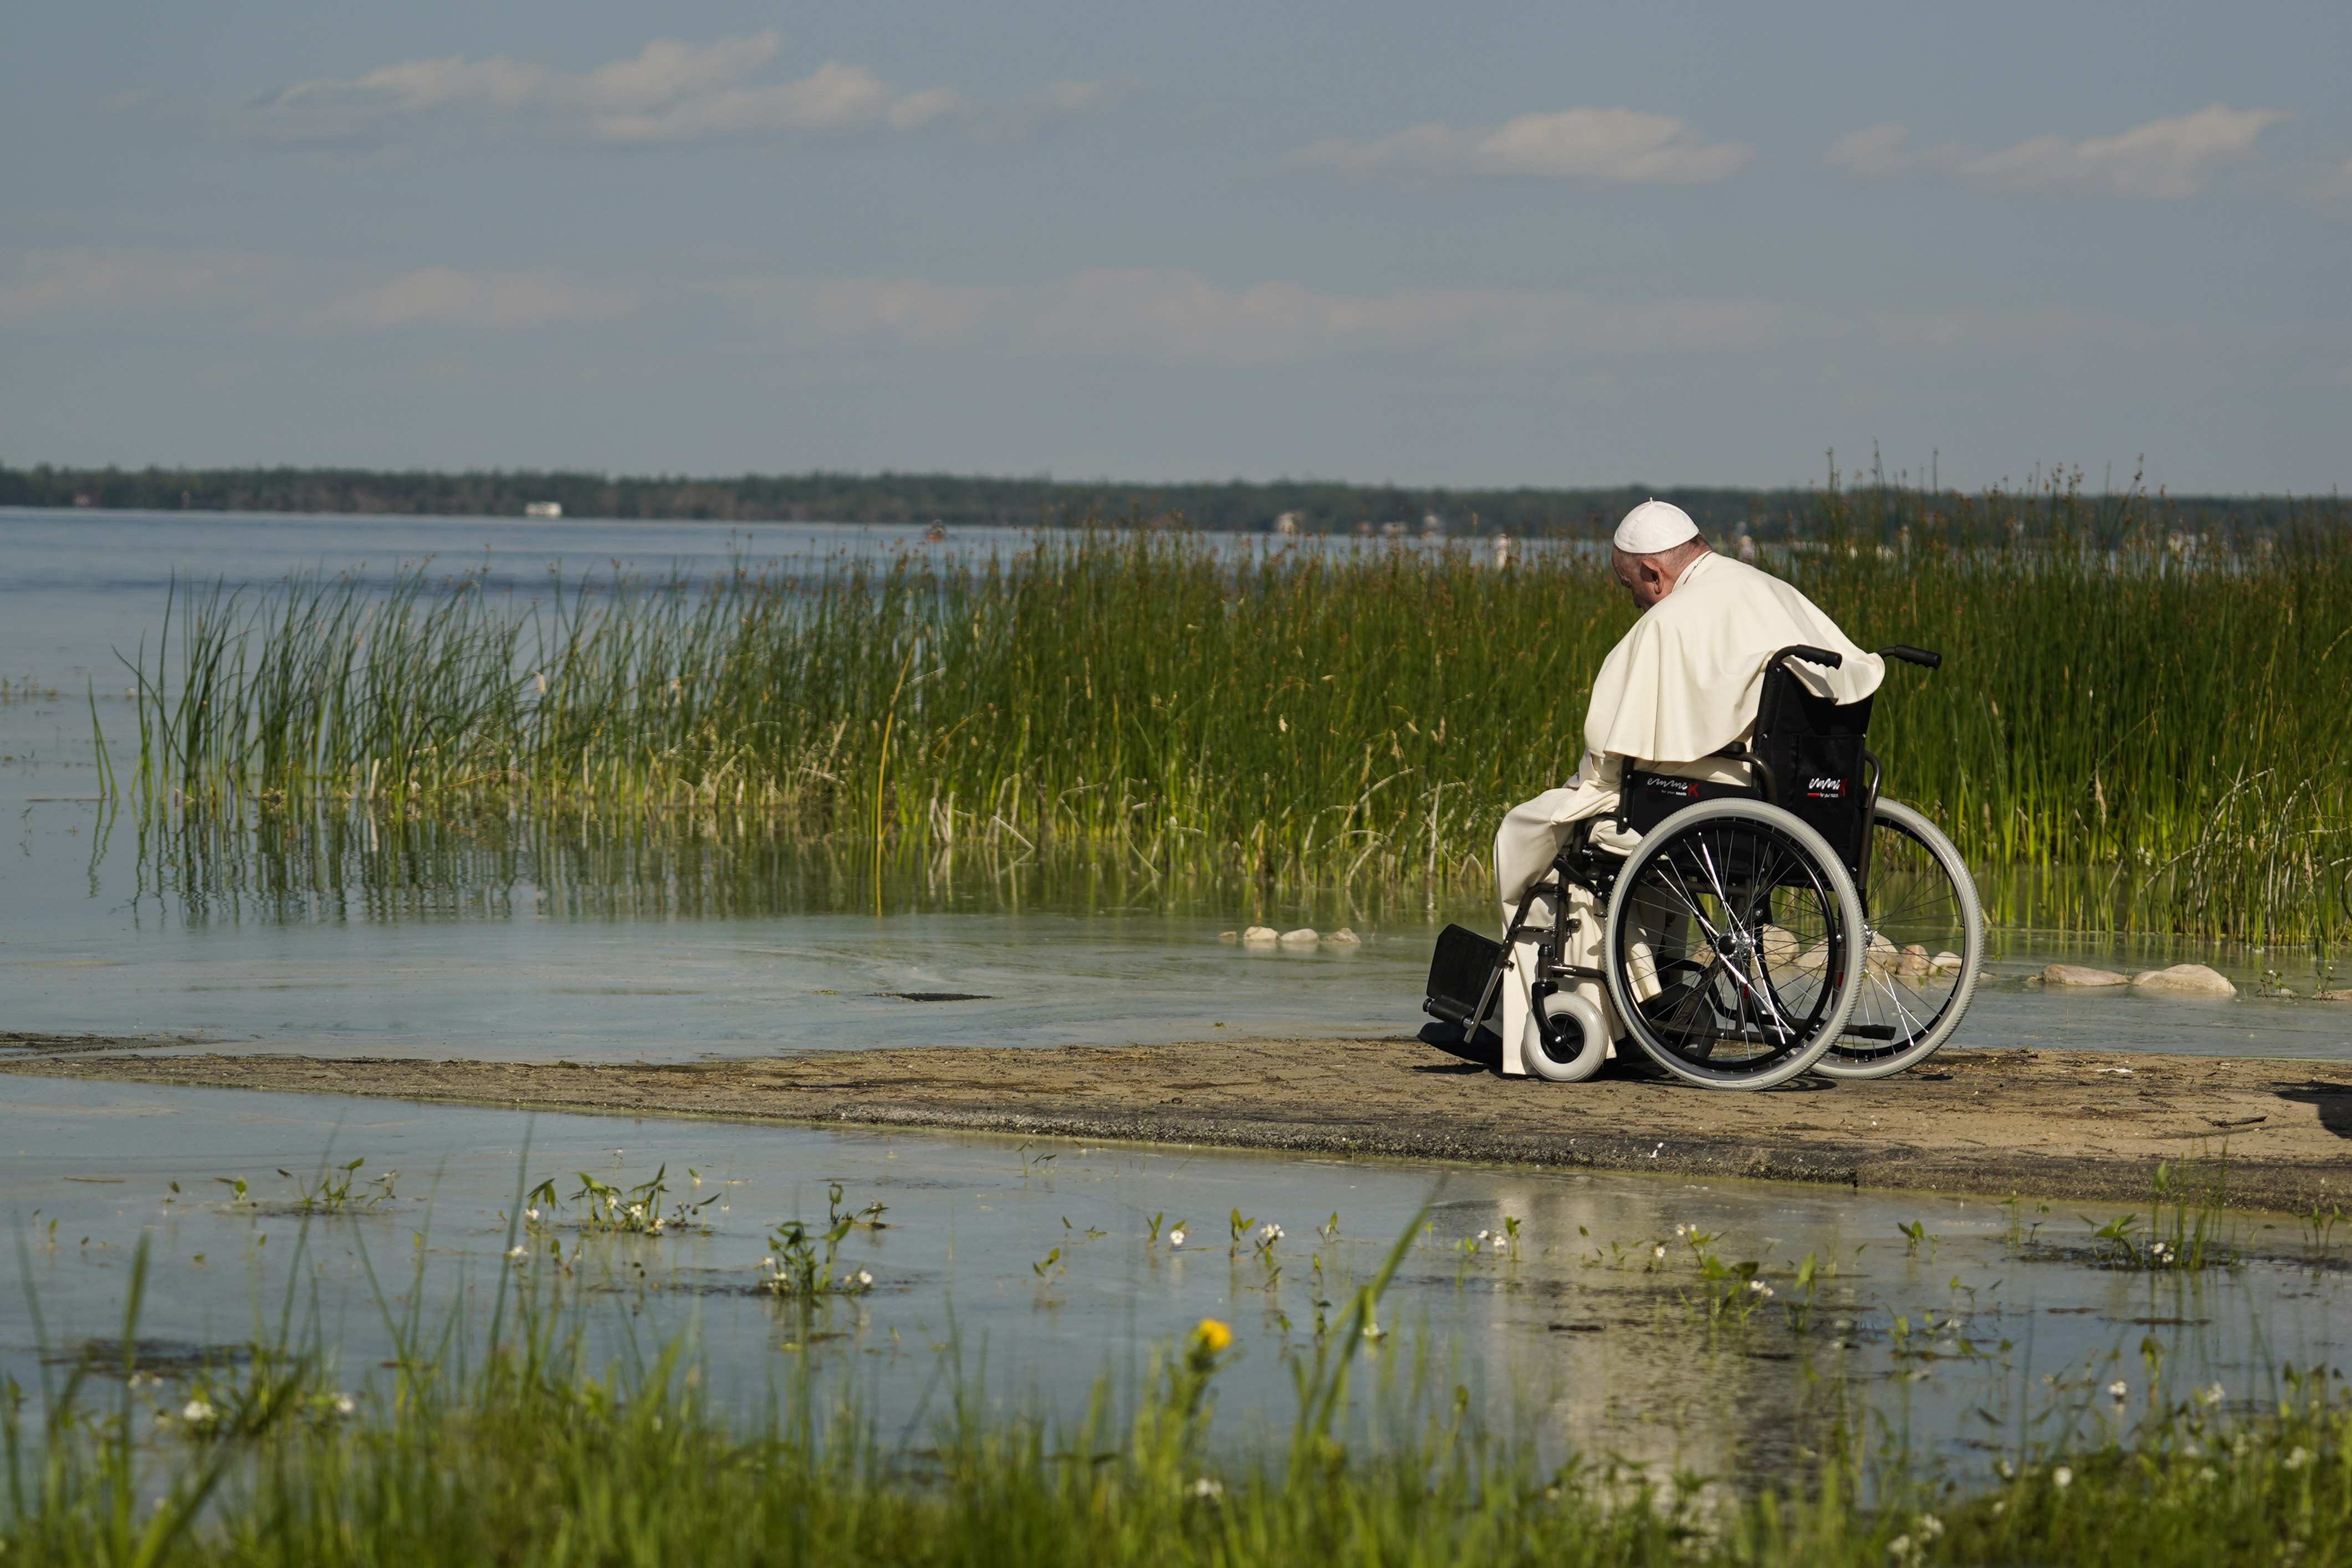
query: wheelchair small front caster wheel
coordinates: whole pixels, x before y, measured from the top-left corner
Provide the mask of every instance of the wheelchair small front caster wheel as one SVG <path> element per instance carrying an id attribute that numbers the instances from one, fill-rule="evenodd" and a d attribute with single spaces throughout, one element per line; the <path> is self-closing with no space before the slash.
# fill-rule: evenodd
<path id="1" fill-rule="evenodd" d="M 1548 980 L 1531 987 L 1531 1004 L 1520 1047 L 1521 1061 L 1529 1074 L 1555 1082 L 1581 1082 L 1597 1074 L 1608 1054 L 1609 1037 L 1600 1008 L 1573 991 L 1559 991 Z"/>

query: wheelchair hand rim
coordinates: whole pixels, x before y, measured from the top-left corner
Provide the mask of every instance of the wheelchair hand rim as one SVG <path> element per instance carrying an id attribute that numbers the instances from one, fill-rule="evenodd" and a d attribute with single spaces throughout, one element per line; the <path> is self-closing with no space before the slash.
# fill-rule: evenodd
<path id="1" fill-rule="evenodd" d="M 1763 802 L 1719 800 L 1696 803 L 1660 821 L 1633 851 L 1616 881 L 1604 940 L 1604 967 L 1611 993 L 1633 1039 L 1669 1073 L 1708 1088 L 1769 1088 L 1809 1070 L 1828 1051 L 1855 1004 L 1853 976 L 1862 945 L 1861 903 L 1840 859 L 1820 834 L 1791 813 Z M 1733 948 L 1729 960 L 1709 942 L 1711 987 L 1731 986 L 1734 1019 L 1753 1011 L 1760 1020 L 1752 1039 L 1744 1027 L 1738 1037 L 1745 1043 L 1780 1047 L 1731 1065 L 1717 1065 L 1708 1059 L 1728 1035 L 1711 1029 L 1706 1051 L 1694 1056 L 1667 1038 L 1655 1011 L 1633 995 L 1626 956 L 1626 925 L 1645 876 L 1660 860 L 1679 852 L 1703 863 L 1710 852 L 1727 863 L 1710 867 L 1721 909 L 1745 911 L 1715 932 Z M 1799 884 L 1819 904 L 1820 941 L 1777 967 L 1785 972 L 1818 950 L 1822 956 L 1812 1000 L 1791 1020 L 1773 988 L 1774 960 L 1758 956 L 1780 950 L 1769 946 L 1771 891 Z M 1727 836 L 1710 848 L 1696 834 L 1708 827 L 1748 836 L 1747 844 Z M 1737 876 L 1738 852 L 1775 857 L 1749 867 L 1746 883 Z M 1763 870 L 1760 921 L 1756 872 Z M 1697 998 L 1697 988 L 1685 988 L 1683 1005 Z M 1709 996 L 1706 1006 L 1722 1014 L 1722 1003 Z M 1798 884 L 1783 882 L 1791 872 L 1802 872 Z"/>

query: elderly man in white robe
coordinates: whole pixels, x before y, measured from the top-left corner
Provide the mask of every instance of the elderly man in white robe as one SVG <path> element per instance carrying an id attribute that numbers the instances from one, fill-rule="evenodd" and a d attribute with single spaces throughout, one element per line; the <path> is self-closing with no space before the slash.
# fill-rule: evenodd
<path id="1" fill-rule="evenodd" d="M 1874 694 L 1884 676 L 1884 661 L 1853 643 L 1833 622 L 1793 587 L 1745 562 L 1714 553 L 1682 509 L 1653 499 L 1633 509 L 1615 530 L 1612 568 L 1643 613 L 1606 658 L 1593 683 L 1581 768 L 1569 785 L 1547 791 L 1507 814 L 1496 838 L 1495 863 L 1506 931 L 1530 885 L 1547 873 L 1574 824 L 1616 811 L 1621 777 L 1629 763 L 1659 774 L 1744 786 L 1751 780 L 1745 768 L 1714 754 L 1752 737 L 1767 659 L 1781 648 L 1803 643 L 1843 655 L 1836 671 L 1792 660 L 1788 668 L 1815 694 L 1846 704 Z M 1549 927 L 1551 898 L 1531 913 L 1508 955 L 1498 1018 L 1504 1073 L 1524 1075 L 1520 1044 L 1529 1029 L 1538 945 Z M 1597 967 L 1603 938 L 1599 911 L 1590 892 L 1570 888 L 1557 911 L 1570 925 L 1560 955 L 1569 965 Z M 1590 841 L 1622 855 L 1640 841 L 1614 821 L 1596 822 Z M 1601 982 L 1586 980 L 1574 989 L 1599 1008 L 1614 1038 L 1624 1029 Z"/>

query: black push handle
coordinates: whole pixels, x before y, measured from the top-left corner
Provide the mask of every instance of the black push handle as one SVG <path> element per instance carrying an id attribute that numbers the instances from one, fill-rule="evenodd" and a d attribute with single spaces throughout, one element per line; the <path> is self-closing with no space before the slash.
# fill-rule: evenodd
<path id="1" fill-rule="evenodd" d="M 1943 661 L 1942 655 L 1938 653 L 1907 645 L 1897 644 L 1885 647 L 1877 651 L 1880 656 L 1894 658 L 1932 669 L 1938 668 Z"/>
<path id="2" fill-rule="evenodd" d="M 1774 654 L 1770 662 L 1777 664 L 1790 657 L 1834 670 L 1842 666 L 1843 655 L 1835 652 L 1807 645 L 1793 645 L 1782 649 Z"/>

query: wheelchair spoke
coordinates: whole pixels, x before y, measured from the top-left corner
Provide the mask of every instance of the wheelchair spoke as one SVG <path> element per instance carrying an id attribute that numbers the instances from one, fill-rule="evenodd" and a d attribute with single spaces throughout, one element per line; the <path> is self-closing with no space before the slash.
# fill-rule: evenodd
<path id="1" fill-rule="evenodd" d="M 1738 916 L 1744 925 L 1753 925 L 1759 903 L 1769 913 L 1771 893 L 1780 881 L 1788 858 L 1780 845 L 1770 844 L 1772 858 L 1759 861 L 1754 871 L 1747 904 Z"/>
<path id="2" fill-rule="evenodd" d="M 1716 945 L 1717 966 L 1738 989 L 1736 1020 L 1745 1025 L 1749 1006 L 1759 1003 L 1770 1020 L 1759 1019 L 1758 1033 L 1769 1032 L 1785 1041 L 1792 1033 L 1767 984 L 1760 991 L 1752 978 L 1722 956 L 1719 935 L 1709 927 L 1709 941 Z M 1696 859 L 1705 872 L 1717 903 L 1730 916 L 1726 925 L 1745 945 L 1750 938 L 1758 894 L 1752 885 L 1746 904 L 1737 915 L 1729 913 L 1738 906 L 1727 884 L 1723 868 L 1717 863 L 1717 857 L 1703 841 L 1696 847 Z M 1730 860 L 1729 834 L 1738 830 L 1726 828 L 1719 848 L 1725 860 Z M 1768 890 L 1764 896 L 1769 900 L 1769 883 L 1760 883 Z"/>
<path id="3" fill-rule="evenodd" d="M 1904 1021 L 1897 1037 L 1904 1044 L 1918 1039 L 1925 1033 L 1929 1020 L 1922 1020 L 1916 1013 L 1907 1006 L 1901 995 L 1899 984 L 1882 976 L 1871 976 L 1868 983 L 1884 992 L 1888 1008 L 1896 1019 Z"/>
<path id="4" fill-rule="evenodd" d="M 1696 924 L 1712 946 L 1720 940 L 1720 933 L 1708 920 L 1696 901 L 1692 899 L 1678 875 L 1669 874 L 1659 879 L 1669 892 L 1674 893 L 1682 904 L 1682 913 Z"/>
<path id="5" fill-rule="evenodd" d="M 1609 977 L 1639 1040 L 1675 1071 L 1696 1082 L 1774 1083 L 1825 1048 L 1824 1022 L 1851 1009 L 1864 988 L 1845 928 L 1845 895 L 1837 891 L 1833 859 L 1822 857 L 1782 819 L 1737 810 L 1696 820 L 1685 830 L 1640 852 L 1641 869 L 1619 883 Z M 1890 881 L 1888 890 L 1908 896 L 1910 885 Z"/>

